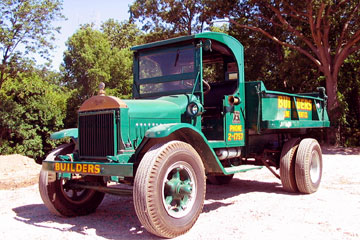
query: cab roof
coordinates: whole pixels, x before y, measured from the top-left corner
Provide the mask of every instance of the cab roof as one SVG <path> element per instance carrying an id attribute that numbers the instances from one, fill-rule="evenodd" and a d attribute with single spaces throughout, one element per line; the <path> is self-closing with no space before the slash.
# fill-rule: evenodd
<path id="1" fill-rule="evenodd" d="M 192 35 L 178 37 L 159 41 L 154 42 L 136 46 L 132 47 L 131 50 L 136 51 L 158 47 L 183 42 L 189 41 L 193 39 L 211 39 L 219 42 L 222 43 L 227 46 L 234 52 L 235 49 L 242 50 L 243 47 L 241 43 L 237 40 L 231 36 L 228 35 L 224 33 L 214 32 L 203 32 L 205 33 L 201 33 Z"/>
<path id="2" fill-rule="evenodd" d="M 220 43 L 230 49 L 231 53 L 235 57 L 239 71 L 239 82 L 245 82 L 244 75 L 244 55 L 243 46 L 238 40 L 231 36 L 224 33 L 214 32 L 205 32 L 202 33 L 174 38 L 164 40 L 150 43 L 142 45 L 132 47 L 131 50 L 135 51 L 135 52 L 144 50 L 148 50 L 153 49 L 159 47 L 173 46 L 174 44 L 194 41 L 194 39 L 209 39 Z"/>

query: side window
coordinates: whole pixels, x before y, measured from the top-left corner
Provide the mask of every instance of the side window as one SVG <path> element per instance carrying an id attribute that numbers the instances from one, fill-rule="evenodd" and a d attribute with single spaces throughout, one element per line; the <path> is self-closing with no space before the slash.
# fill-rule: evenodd
<path id="1" fill-rule="evenodd" d="M 204 104 L 205 108 L 220 107 L 220 112 L 223 101 L 224 96 L 234 94 L 238 87 L 238 82 L 239 74 L 237 64 L 235 57 L 229 48 L 218 42 L 212 41 L 212 50 L 203 51 L 203 57 L 202 61 L 203 69 L 203 80 L 210 85 L 210 89 L 204 96 Z"/>
<path id="2" fill-rule="evenodd" d="M 203 66 L 203 79 L 209 83 L 216 83 L 223 82 L 224 80 L 224 66 L 223 62 L 211 62 L 207 63 L 204 63 Z"/>

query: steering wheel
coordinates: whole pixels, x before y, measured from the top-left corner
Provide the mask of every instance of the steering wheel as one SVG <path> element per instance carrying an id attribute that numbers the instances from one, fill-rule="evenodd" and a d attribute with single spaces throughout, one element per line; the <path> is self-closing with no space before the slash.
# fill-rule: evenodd
<path id="1" fill-rule="evenodd" d="M 205 89 L 204 94 L 205 96 L 211 89 L 211 87 L 207 81 L 203 80 L 202 79 L 203 85 L 204 86 L 206 87 L 206 91 Z"/>

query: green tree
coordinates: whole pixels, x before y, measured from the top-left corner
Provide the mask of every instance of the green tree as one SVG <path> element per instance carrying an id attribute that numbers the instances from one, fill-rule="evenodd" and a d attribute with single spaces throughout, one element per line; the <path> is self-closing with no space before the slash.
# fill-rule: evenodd
<path id="1" fill-rule="evenodd" d="M 141 44 L 141 38 L 144 34 L 143 33 L 135 24 L 131 23 L 128 21 L 124 21 L 120 22 L 113 19 L 110 19 L 106 21 L 101 25 L 101 32 L 105 34 L 108 38 L 112 47 L 116 47 L 120 49 L 124 49 L 129 48 L 135 45 Z"/>
<path id="2" fill-rule="evenodd" d="M 103 81 L 106 85 L 106 94 L 124 98 L 129 98 L 131 92 L 132 72 L 132 53 L 127 45 L 132 45 L 126 41 L 127 37 L 123 36 L 123 39 L 118 38 L 115 33 L 121 26 L 125 26 L 124 33 L 129 26 L 120 24 L 114 21 L 112 21 L 102 27 L 109 35 L 97 30 L 93 29 L 93 26 L 89 25 L 82 26 L 74 35 L 70 37 L 66 44 L 68 49 L 64 53 L 63 71 L 64 73 L 64 82 L 69 89 L 73 89 L 71 99 L 68 106 L 68 111 L 67 126 L 74 126 L 76 122 L 76 111 L 83 101 L 97 93 L 99 83 Z"/>
<path id="3" fill-rule="evenodd" d="M 315 91 L 318 86 L 324 83 L 323 78 L 319 78 L 320 74 L 316 67 L 308 58 L 297 51 L 292 50 L 286 47 L 280 45 L 269 39 L 260 33 L 245 29 L 238 28 L 236 25 L 231 24 L 230 29 L 228 33 L 238 39 L 244 45 L 245 59 L 245 77 L 247 81 L 263 81 L 268 89 L 295 93 L 302 92 L 308 92 Z"/>
<path id="4" fill-rule="evenodd" d="M 59 32 L 60 28 L 52 26 L 52 21 L 63 18 L 61 13 L 62 7 L 62 0 L 2 0 L 0 3 L 0 14 L 1 18 L 0 23 L 0 49 L 1 53 L 0 74 L 0 90 L 8 75 L 16 70 L 16 64 L 19 56 L 25 56 L 31 53 L 38 53 L 43 57 L 48 59 L 49 54 L 49 50 L 53 49 L 52 43 L 56 32 Z"/>
<path id="5" fill-rule="evenodd" d="M 131 94 L 132 74 L 132 68 L 133 58 L 132 51 L 129 49 L 133 46 L 138 45 L 144 43 L 144 34 L 136 25 L 131 23 L 128 21 L 124 21 L 120 22 L 113 19 L 109 19 L 101 25 L 101 31 L 107 38 L 111 46 L 113 57 L 109 63 L 111 67 L 110 68 L 110 72 L 111 78 L 108 84 L 108 88 L 111 88 L 107 92 L 113 95 L 124 98 L 129 98 Z"/>
<path id="6" fill-rule="evenodd" d="M 236 1 L 237 0 L 220 1 L 208 0 L 207 3 L 219 17 L 240 28 L 258 32 L 275 42 L 285 47 L 299 52 L 311 60 L 314 65 L 323 73 L 328 96 L 328 108 L 333 122 L 336 122 L 339 117 L 338 84 L 338 77 L 340 69 L 347 57 L 360 49 L 360 13 L 359 9 L 360 5 L 359 1 L 351 1 L 347 0 L 335 1 L 308 0 L 304 1 L 295 1 L 289 0 L 285 1 L 275 0 L 276 1 L 264 0 Z"/>
<path id="7" fill-rule="evenodd" d="M 59 78 L 59 73 L 48 72 L 47 70 L 39 70 L 28 68 L 32 71 L 24 72 L 20 72 L 14 77 L 5 82 L 0 90 L 0 154 L 8 154 L 17 153 L 26 155 L 35 158 L 37 161 L 44 157 L 45 153 L 54 147 L 54 142 L 49 139 L 49 133 L 58 130 L 63 127 L 63 120 L 65 117 L 65 110 L 68 94 L 65 90 L 52 82 Z"/>
<path id="8" fill-rule="evenodd" d="M 343 81 L 339 81 L 338 93 L 338 97 L 343 110 L 343 114 L 340 119 L 341 126 L 340 131 L 341 141 L 343 145 L 348 146 L 360 146 L 360 75 L 358 74 L 360 70 L 360 54 L 359 52 L 350 56 L 345 61 L 343 66 L 340 71 L 339 79 L 344 79 Z"/>
<path id="9" fill-rule="evenodd" d="M 110 67 L 109 60 L 112 56 L 111 46 L 106 36 L 99 31 L 95 30 L 90 26 L 83 26 L 72 36 L 68 40 L 66 43 L 68 49 L 64 53 L 64 60 L 63 65 L 65 73 L 65 81 L 69 88 L 78 90 L 81 97 L 80 101 L 83 101 L 96 93 L 97 86 L 101 82 L 108 83 L 111 77 L 110 74 Z"/>
<path id="10" fill-rule="evenodd" d="M 210 22 L 213 18 L 213 15 L 209 14 L 207 7 L 204 5 L 203 0 L 137 0 L 130 6 L 131 18 L 134 22 L 137 20 L 144 24 L 142 30 L 154 32 L 168 31 L 172 34 L 182 34 L 180 35 L 188 34 L 188 35 L 199 32 L 202 32 L 206 26 L 206 23 Z"/>

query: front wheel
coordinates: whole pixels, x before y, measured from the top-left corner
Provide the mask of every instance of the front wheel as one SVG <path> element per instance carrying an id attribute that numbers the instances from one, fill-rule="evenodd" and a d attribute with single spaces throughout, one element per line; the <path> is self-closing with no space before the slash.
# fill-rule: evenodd
<path id="1" fill-rule="evenodd" d="M 58 179 L 55 173 L 41 170 L 39 180 L 39 189 L 41 197 L 45 205 L 53 214 L 70 217 L 90 214 L 95 211 L 102 201 L 104 197 L 104 193 L 93 190 L 73 187 L 74 184 L 84 182 L 89 182 L 101 186 L 106 186 L 106 183 L 104 182 L 102 177 L 87 176 L 69 180 L 62 178 Z M 72 144 L 65 144 L 60 146 L 49 154 L 45 160 L 55 160 L 58 155 L 61 155 L 71 153 L 73 148 Z"/>
<path id="2" fill-rule="evenodd" d="M 140 221 L 148 231 L 158 236 L 170 238 L 178 236 L 188 231 L 194 225 L 202 210 L 204 202 L 206 188 L 204 167 L 200 157 L 196 151 L 188 144 L 180 141 L 171 141 L 167 143 L 154 145 L 144 156 L 140 163 L 135 177 L 133 194 L 135 211 Z"/>

